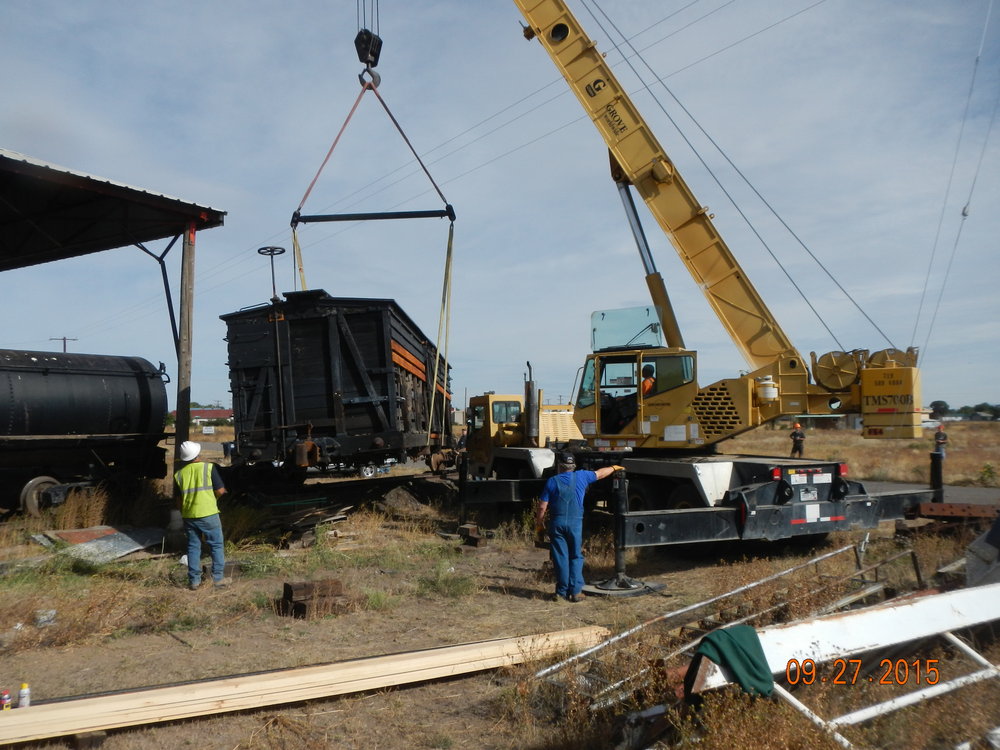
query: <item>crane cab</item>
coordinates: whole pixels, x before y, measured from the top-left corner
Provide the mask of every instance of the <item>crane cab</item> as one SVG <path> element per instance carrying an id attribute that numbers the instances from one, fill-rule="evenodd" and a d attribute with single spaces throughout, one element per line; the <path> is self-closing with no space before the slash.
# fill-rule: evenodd
<path id="1" fill-rule="evenodd" d="M 662 345 L 660 319 L 654 306 L 595 312 L 592 316 L 592 354 L 587 357 L 575 403 L 575 418 L 583 436 L 593 448 L 608 450 L 652 448 L 688 448 L 700 445 L 704 442 L 691 415 L 690 405 L 698 393 L 695 351 Z"/>

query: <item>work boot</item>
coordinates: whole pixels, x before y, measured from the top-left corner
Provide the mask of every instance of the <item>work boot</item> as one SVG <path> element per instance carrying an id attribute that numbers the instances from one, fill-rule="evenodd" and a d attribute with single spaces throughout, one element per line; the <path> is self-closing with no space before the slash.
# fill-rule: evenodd
<path id="1" fill-rule="evenodd" d="M 232 582 L 232 578 L 223 578 L 213 583 L 215 589 L 225 588 L 229 586 Z"/>
<path id="2" fill-rule="evenodd" d="M 577 603 L 582 601 L 587 597 L 582 591 L 572 595 L 568 599 L 570 602 Z"/>

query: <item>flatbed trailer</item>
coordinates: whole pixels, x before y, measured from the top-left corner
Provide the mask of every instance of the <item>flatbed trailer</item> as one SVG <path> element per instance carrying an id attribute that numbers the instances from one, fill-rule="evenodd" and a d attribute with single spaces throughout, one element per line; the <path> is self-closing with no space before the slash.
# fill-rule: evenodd
<path id="1" fill-rule="evenodd" d="M 711 542 L 764 540 L 769 541 L 826 534 L 831 532 L 875 528 L 883 521 L 898 520 L 916 516 L 920 506 L 942 501 L 942 489 L 911 490 L 868 493 L 862 483 L 839 477 L 825 477 L 827 464 L 804 460 L 766 457 L 703 456 L 671 461 L 648 458 L 616 458 L 627 470 L 592 485 L 586 504 L 590 514 L 602 508 L 614 515 L 618 547 L 631 548 Z M 461 472 L 459 493 L 464 515 L 473 510 L 530 508 L 540 495 L 546 479 L 496 480 L 475 481 Z M 665 472 L 681 473 L 705 479 L 710 489 L 698 485 L 703 500 L 699 506 L 644 509 L 634 508 L 632 483 L 648 483 L 649 474 L 633 474 L 633 469 L 649 469 L 651 465 Z M 736 478 L 768 475 L 769 479 L 720 488 L 722 473 Z M 684 502 L 693 497 L 689 484 Z"/>

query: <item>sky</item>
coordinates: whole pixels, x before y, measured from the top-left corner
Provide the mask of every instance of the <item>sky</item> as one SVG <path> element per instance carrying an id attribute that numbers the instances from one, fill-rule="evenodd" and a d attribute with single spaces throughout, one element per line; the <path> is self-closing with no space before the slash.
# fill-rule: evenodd
<path id="1" fill-rule="evenodd" d="M 609 171 L 605 145 L 539 43 L 522 38 L 520 13 L 511 0 L 382 0 L 373 18 L 371 2 L 316 0 L 143 1 L 4 0 L 0 39 L 0 146 L 58 165 L 226 211 L 225 225 L 197 235 L 192 400 L 230 405 L 223 314 L 269 301 L 272 269 L 257 248 L 274 244 L 290 251 L 274 259 L 278 293 L 297 290 L 289 222 L 361 90 L 353 38 L 362 25 L 375 28 L 383 39 L 379 91 L 456 214 L 448 350 L 456 407 L 478 392 L 520 393 L 529 363 L 547 402 L 567 402 L 587 351 L 592 311 L 649 304 L 642 266 Z M 1000 402 L 1000 284 L 1000 134 L 990 129 L 1000 88 L 1000 12 L 986 0 L 570 0 L 569 5 L 607 59 L 799 352 L 920 347 L 924 404 L 941 399 L 953 406 Z M 70 351 L 143 357 L 177 371 L 160 274 L 154 260 L 132 247 L 0 274 L 0 307 L 7 322 L 0 348 L 39 350 Z M 448 222 L 440 219 L 301 225 L 306 286 L 340 296 L 395 299 L 431 340 L 438 340 Z M 373 94 L 362 100 L 303 208 L 305 214 L 440 209 L 442 202 Z M 745 372 L 746 364 L 651 216 L 640 206 L 655 261 L 667 284 L 687 347 L 698 351 L 701 385 Z M 180 246 L 166 257 L 177 295 Z"/>

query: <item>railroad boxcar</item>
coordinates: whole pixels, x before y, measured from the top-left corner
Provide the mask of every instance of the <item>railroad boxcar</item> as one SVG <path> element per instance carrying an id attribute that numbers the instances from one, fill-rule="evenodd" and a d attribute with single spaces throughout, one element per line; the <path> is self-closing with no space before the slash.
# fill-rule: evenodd
<path id="1" fill-rule="evenodd" d="M 0 350 L 0 468 L 4 505 L 37 514 L 42 506 L 62 503 L 69 488 L 102 482 L 129 483 L 140 477 L 166 477 L 166 451 L 159 443 L 165 439 L 164 428 L 167 406 L 163 364 L 158 369 L 140 357 L 11 350 Z"/>
<path id="2" fill-rule="evenodd" d="M 434 346 L 394 300 L 332 297 L 322 290 L 290 292 L 267 303 L 221 316 L 227 327 L 228 357 L 236 439 L 231 453 L 234 466 L 273 466 L 301 479 L 310 466 L 323 471 L 349 471 L 369 475 L 385 465 L 424 456 L 450 445 L 450 397 L 444 361 Z M 436 372 L 436 389 L 430 388 Z"/>

